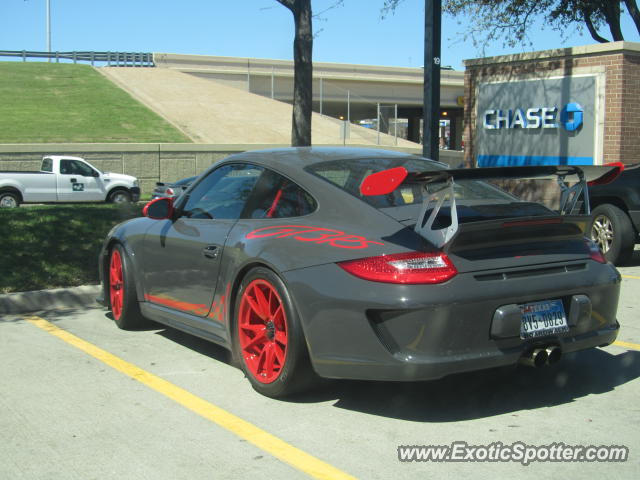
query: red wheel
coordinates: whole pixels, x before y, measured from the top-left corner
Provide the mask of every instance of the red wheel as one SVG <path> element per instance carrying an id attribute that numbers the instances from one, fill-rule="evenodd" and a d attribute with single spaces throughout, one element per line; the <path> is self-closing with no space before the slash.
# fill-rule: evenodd
<path id="1" fill-rule="evenodd" d="M 281 373 L 286 361 L 288 337 L 287 316 L 283 302 L 274 286 L 264 279 L 257 279 L 249 283 L 243 293 L 240 302 L 238 318 L 238 335 L 242 358 L 248 370 L 256 380 L 262 383 L 271 383 L 277 379 Z"/>
<path id="2" fill-rule="evenodd" d="M 109 295 L 110 305 L 113 318 L 118 327 L 124 329 L 136 329 L 145 326 L 146 321 L 141 314 L 137 298 L 135 280 L 133 274 L 134 272 L 126 252 L 120 244 L 115 244 L 112 249 L 109 261 L 108 277 Z"/>
<path id="3" fill-rule="evenodd" d="M 117 249 L 114 249 L 111 256 L 109 275 L 110 297 L 110 301 L 112 313 L 115 320 L 119 321 L 122 315 L 123 299 L 124 293 L 123 289 L 124 283 L 123 278 L 122 259 L 120 253 Z"/>
<path id="4" fill-rule="evenodd" d="M 274 398 L 283 397 L 313 387 L 318 379 L 311 366 L 300 319 L 291 297 L 282 279 L 273 271 L 263 267 L 256 267 L 247 273 L 241 284 L 234 303 L 233 351 L 252 387 L 261 394 Z"/>

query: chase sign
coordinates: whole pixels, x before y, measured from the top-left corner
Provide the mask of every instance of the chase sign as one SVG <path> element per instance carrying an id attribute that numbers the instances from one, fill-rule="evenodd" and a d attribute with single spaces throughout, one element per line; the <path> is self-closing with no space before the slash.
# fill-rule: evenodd
<path id="1" fill-rule="evenodd" d="M 596 163 L 600 134 L 598 130 L 597 93 L 598 79 L 596 75 L 547 78 L 532 80 L 520 80 L 479 84 L 477 96 L 477 109 L 476 146 L 478 166 L 500 166 L 570 164 L 592 164 Z"/>
<path id="2" fill-rule="evenodd" d="M 489 109 L 484 112 L 483 128 L 491 130 L 504 128 L 509 129 L 515 129 L 519 128 L 528 129 L 557 129 L 560 125 L 567 131 L 576 131 L 583 125 L 583 112 L 582 108 L 578 103 L 572 102 L 564 106 L 558 115 L 558 107 L 537 107 L 525 109 L 519 108 L 512 110 Z"/>

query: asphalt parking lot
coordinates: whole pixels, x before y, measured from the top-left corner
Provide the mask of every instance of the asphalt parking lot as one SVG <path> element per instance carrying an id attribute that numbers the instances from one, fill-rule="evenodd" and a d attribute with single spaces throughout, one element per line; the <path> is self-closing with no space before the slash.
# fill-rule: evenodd
<path id="1" fill-rule="evenodd" d="M 514 372 L 482 372 L 425 383 L 330 382 L 318 391 L 287 401 L 270 400 L 255 393 L 240 371 L 231 365 L 225 350 L 172 329 L 161 328 L 134 332 L 119 331 L 102 308 L 67 309 L 1 317 L 0 327 L 0 479 L 140 479 L 295 478 L 359 478 L 363 479 L 468 477 L 479 478 L 640 478 L 640 254 L 637 250 L 634 265 L 619 269 L 624 276 L 619 314 L 622 328 L 616 345 L 566 356 L 558 366 L 538 370 L 521 368 Z M 399 462 L 399 445 L 448 445 L 458 440 L 477 445 L 524 443 L 531 445 L 621 445 L 629 448 L 629 459 L 623 463 L 479 463 Z"/>

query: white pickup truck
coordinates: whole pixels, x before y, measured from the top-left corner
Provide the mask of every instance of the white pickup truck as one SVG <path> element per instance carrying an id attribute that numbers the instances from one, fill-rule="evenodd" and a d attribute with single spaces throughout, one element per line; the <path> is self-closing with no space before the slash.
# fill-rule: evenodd
<path id="1" fill-rule="evenodd" d="M 22 203 L 102 202 L 120 203 L 140 200 L 140 189 L 137 179 L 132 176 L 114 173 L 104 173 L 81 158 L 68 156 L 45 156 L 42 161 L 41 171 L 36 172 L 0 171 L 0 207 L 17 207 Z"/>

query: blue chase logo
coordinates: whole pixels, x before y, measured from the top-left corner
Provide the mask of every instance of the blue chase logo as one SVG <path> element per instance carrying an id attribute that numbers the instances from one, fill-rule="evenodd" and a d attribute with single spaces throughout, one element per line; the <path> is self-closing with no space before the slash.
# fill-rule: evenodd
<path id="1" fill-rule="evenodd" d="M 535 107 L 526 109 L 520 108 L 513 110 L 489 109 L 484 112 L 483 121 L 483 128 L 489 130 L 514 129 L 557 129 L 561 126 L 568 132 L 578 132 L 584 121 L 584 114 L 582 106 L 574 101 L 565 105 L 559 112 L 557 107 Z"/>
<path id="2" fill-rule="evenodd" d="M 577 103 L 568 103 L 562 110 L 560 114 L 560 121 L 563 126 L 567 131 L 571 132 L 576 131 L 582 126 L 583 122 L 583 110 L 581 106 Z"/>

